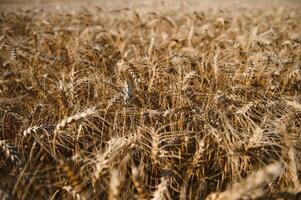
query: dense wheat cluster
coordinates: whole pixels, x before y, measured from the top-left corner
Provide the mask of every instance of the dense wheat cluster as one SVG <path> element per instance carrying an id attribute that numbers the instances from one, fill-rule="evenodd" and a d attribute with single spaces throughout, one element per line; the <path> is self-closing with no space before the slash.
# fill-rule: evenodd
<path id="1" fill-rule="evenodd" d="M 125 9 L 107 11 L 100 8 L 84 9 L 74 12 L 46 12 L 39 9 L 14 12 L 2 12 L 0 18 L 0 188 L 0 199 L 101 199 L 120 200 L 137 199 L 146 200 L 181 199 L 231 200 L 246 199 L 300 199 L 301 181 L 301 61 L 300 12 L 292 8 L 266 9 L 210 9 L 199 11 L 149 11 Z"/>

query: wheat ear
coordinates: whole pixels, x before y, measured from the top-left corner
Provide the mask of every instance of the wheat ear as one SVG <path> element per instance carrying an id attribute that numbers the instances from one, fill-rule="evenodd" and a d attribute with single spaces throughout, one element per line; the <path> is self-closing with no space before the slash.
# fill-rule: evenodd
<path id="1" fill-rule="evenodd" d="M 90 108 L 82 112 L 76 114 L 72 116 L 66 118 L 59 122 L 56 126 L 54 130 L 54 134 L 52 144 L 53 153 L 54 157 L 56 157 L 56 153 L 55 149 L 56 145 L 56 139 L 59 132 L 61 130 L 66 127 L 70 124 L 86 118 L 96 114 L 96 110 L 94 106 L 93 108 Z"/>
<path id="2" fill-rule="evenodd" d="M 135 137 L 125 138 L 122 137 L 118 138 L 113 138 L 107 143 L 109 144 L 105 151 L 103 153 L 101 152 L 97 153 L 96 158 L 96 167 L 94 173 L 93 179 L 93 183 L 95 184 L 99 178 L 103 175 L 104 171 L 108 169 L 110 164 L 117 159 L 119 155 L 127 151 L 132 145 L 135 141 Z"/>
<path id="3" fill-rule="evenodd" d="M 63 186 L 65 187 L 61 187 L 70 194 L 74 199 L 79 200 L 87 200 L 86 198 L 82 196 L 78 193 L 70 186 Z"/>
<path id="4" fill-rule="evenodd" d="M 116 200 L 120 199 L 120 174 L 118 170 L 117 169 L 113 169 L 111 172 L 110 184 L 109 199 L 110 200 Z"/>
<path id="5" fill-rule="evenodd" d="M 263 191 L 257 191 L 263 188 L 266 184 L 271 183 L 278 177 L 279 177 L 282 172 L 283 166 L 279 163 L 274 163 L 269 165 L 268 165 L 262 169 L 252 174 L 245 179 L 229 188 L 225 191 L 220 193 L 214 193 L 210 195 L 205 199 L 208 200 L 236 200 L 240 199 L 245 195 L 251 194 L 252 193 L 258 197 L 259 197 L 263 195 Z"/>
<path id="6" fill-rule="evenodd" d="M 135 187 L 138 193 L 138 196 L 140 200 L 147 200 L 147 194 L 141 181 L 141 177 L 139 175 L 139 171 L 136 167 L 132 167 L 132 180 Z"/>
<path id="7" fill-rule="evenodd" d="M 195 71 L 191 71 L 193 72 L 190 72 L 185 75 L 181 84 L 181 88 L 183 91 L 187 89 L 189 86 L 189 85 L 191 82 L 197 75 Z"/>
<path id="8" fill-rule="evenodd" d="M 161 180 L 160 184 L 157 187 L 157 188 L 153 194 L 153 196 L 152 200 L 160 200 L 164 199 L 168 198 L 166 199 L 171 199 L 170 196 L 168 189 L 169 181 L 170 180 L 166 177 L 162 177 Z"/>
<path id="9" fill-rule="evenodd" d="M 8 192 L 4 191 L 5 190 L 0 189 L 0 199 L 3 200 L 10 200 L 11 198 Z"/>
<path id="10" fill-rule="evenodd" d="M 188 175 L 190 176 L 192 175 L 195 168 L 198 167 L 201 160 L 202 155 L 205 150 L 205 146 L 204 139 L 200 141 L 197 141 L 198 146 L 197 146 L 198 148 L 195 153 L 193 157 L 192 161 L 187 171 L 188 171 Z"/>
<path id="11" fill-rule="evenodd" d="M 132 93 L 132 87 L 129 81 L 127 80 L 125 80 L 122 88 L 121 92 L 118 93 L 111 98 L 108 103 L 107 109 L 113 105 L 120 99 L 122 98 L 125 105 L 126 104 L 128 103 Z"/>
<path id="12" fill-rule="evenodd" d="M 4 140 L 0 140 L 0 148 L 1 152 L 3 152 L 4 153 L 6 158 L 9 159 L 10 159 L 10 161 L 18 166 L 21 164 L 21 161 L 17 154 L 13 149 L 13 147 Z"/>
<path id="13" fill-rule="evenodd" d="M 286 104 L 290 106 L 299 111 L 301 111 L 301 104 L 295 101 L 286 101 Z"/>
<path id="14" fill-rule="evenodd" d="M 53 131 L 54 127 L 55 126 L 44 124 L 37 126 L 32 126 L 28 128 L 23 131 L 23 137 L 26 137 L 33 133 L 35 134 L 39 132 L 40 131 L 44 131 L 48 133 L 49 131 Z"/>

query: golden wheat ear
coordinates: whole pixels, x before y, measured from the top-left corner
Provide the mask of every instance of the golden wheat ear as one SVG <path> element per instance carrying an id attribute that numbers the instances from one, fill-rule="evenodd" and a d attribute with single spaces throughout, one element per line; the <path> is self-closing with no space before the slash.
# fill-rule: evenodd
<path id="1" fill-rule="evenodd" d="M 139 170 L 136 167 L 132 167 L 132 181 L 138 193 L 138 196 L 140 200 L 145 200 L 149 199 L 147 197 L 147 193 L 145 189 L 143 184 L 142 179 L 139 174 Z"/>
<path id="2" fill-rule="evenodd" d="M 198 167 L 199 167 L 201 160 L 202 157 L 205 150 L 205 140 L 203 139 L 195 142 L 197 142 L 197 148 L 193 156 L 192 161 L 189 166 L 187 170 L 187 173 L 190 178 L 193 174 L 194 176 L 194 170 Z"/>
<path id="3" fill-rule="evenodd" d="M 78 200 L 89 200 L 87 199 L 79 194 L 80 193 L 75 192 L 77 191 L 75 190 L 70 186 L 63 186 L 62 189 L 66 191 L 71 195 L 73 199 Z"/>
<path id="4" fill-rule="evenodd" d="M 71 165 L 70 161 L 59 160 L 58 163 L 58 168 L 65 176 L 67 185 L 62 187 L 62 188 L 68 192 L 75 198 L 81 200 L 85 200 L 89 198 L 91 194 L 90 193 L 90 188 L 88 188 L 89 185 L 84 181 L 80 175 L 80 173 L 75 170 L 74 166 Z"/>
<path id="5" fill-rule="evenodd" d="M 136 90 L 139 91 L 140 91 L 142 87 L 141 88 L 142 81 L 140 76 L 139 73 L 138 69 L 132 64 L 130 63 L 128 67 L 127 72 L 129 75 L 130 82 L 134 83 L 131 85 L 134 85 Z"/>
<path id="6" fill-rule="evenodd" d="M 263 189 L 266 185 L 271 184 L 280 176 L 283 170 L 283 165 L 280 163 L 275 163 L 268 165 L 258 171 L 253 173 L 247 177 L 247 178 L 238 183 L 236 183 L 229 188 L 225 191 L 223 192 L 210 194 L 206 199 L 207 200 L 237 200 L 245 197 L 249 197 L 252 199 L 257 198 L 264 195 L 265 193 Z"/>
<path id="7" fill-rule="evenodd" d="M 14 164 L 17 166 L 21 166 L 21 162 L 22 163 L 20 158 L 19 157 L 17 153 L 14 149 L 17 149 L 4 140 L 0 140 L 0 150 L 4 155 L 4 156 L 8 159 Z"/>
<path id="8" fill-rule="evenodd" d="M 66 128 L 69 124 L 74 123 L 92 116 L 96 115 L 97 112 L 95 107 L 91 108 L 89 108 L 84 111 L 68 117 L 66 118 L 65 118 L 58 123 L 57 124 L 53 132 L 52 148 L 53 152 L 53 156 L 56 157 L 56 140 L 59 133 L 62 129 Z"/>
<path id="9" fill-rule="evenodd" d="M 122 159 L 125 155 L 129 154 L 130 150 L 134 148 L 137 139 L 137 135 L 131 135 L 127 137 L 121 137 L 111 138 L 111 140 L 107 142 L 107 147 L 105 151 L 97 150 L 97 152 L 95 156 L 95 159 L 93 163 L 95 166 L 93 173 L 93 177 L 92 178 L 94 187 L 96 187 L 98 182 L 101 181 L 101 177 L 108 174 L 109 170 L 108 172 L 109 167 L 114 165 L 122 160 Z"/>
<path id="10" fill-rule="evenodd" d="M 128 104 L 130 99 L 132 95 L 132 86 L 130 82 L 131 81 L 125 80 L 122 87 L 120 92 L 116 94 L 110 99 L 108 103 L 107 108 L 108 109 L 114 105 L 120 100 L 122 100 L 124 105 L 126 105 Z"/>
<path id="11" fill-rule="evenodd" d="M 8 200 L 12 199 L 9 193 L 2 189 L 0 189 L 0 199 L 3 200 Z"/>
<path id="12" fill-rule="evenodd" d="M 42 125 L 34 126 L 29 127 L 23 131 L 23 134 L 22 134 L 24 138 L 28 137 L 28 136 L 37 134 L 42 132 L 47 133 L 52 132 L 54 130 L 55 126 L 51 125 L 43 124 Z"/>
<path id="13" fill-rule="evenodd" d="M 116 169 L 112 169 L 110 175 L 111 173 L 110 182 L 109 197 L 108 199 L 111 200 L 119 200 L 120 198 L 121 190 L 120 186 L 121 188 L 121 176 L 120 172 Z"/>
<path id="14" fill-rule="evenodd" d="M 162 177 L 161 180 L 160 184 L 157 185 L 156 189 L 153 193 L 152 195 L 152 199 L 150 200 L 155 200 L 170 199 L 170 200 L 172 199 L 170 195 L 169 189 L 170 179 L 167 177 Z"/>

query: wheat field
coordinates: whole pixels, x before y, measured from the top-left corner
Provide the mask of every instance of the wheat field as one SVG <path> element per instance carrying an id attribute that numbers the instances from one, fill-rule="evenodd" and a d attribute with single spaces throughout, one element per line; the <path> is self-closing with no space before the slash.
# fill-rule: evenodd
<path id="1" fill-rule="evenodd" d="M 145 9 L 123 5 L 114 9 L 102 6 L 80 6 L 75 9 L 47 9 L 47 6 L 9 9 L 0 8 L 0 200 L 17 199 L 67 199 L 87 200 L 94 199 L 127 200 L 131 199 L 148 200 L 194 200 L 301 199 L 301 24 L 301 13 L 294 4 L 278 6 L 203 7 L 183 4 L 179 7 L 173 7 L 158 1 Z"/>

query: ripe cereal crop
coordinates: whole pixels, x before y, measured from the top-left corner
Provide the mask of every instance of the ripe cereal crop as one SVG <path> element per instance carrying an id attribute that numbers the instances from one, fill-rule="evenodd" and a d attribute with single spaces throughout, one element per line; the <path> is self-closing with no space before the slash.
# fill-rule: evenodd
<path id="1" fill-rule="evenodd" d="M 54 8 L 28 6 L 23 9 L 4 9 L 3 3 L 0 12 L 0 199 L 74 199 L 83 200 L 98 199 L 121 200 L 137 199 L 146 200 L 192 200 L 301 199 L 301 14 L 297 4 L 292 3 L 270 6 L 266 3 L 262 6 L 219 6 L 211 3 L 209 7 L 195 6 L 183 2 L 180 7 L 173 7 L 173 1 L 145 1 L 146 6 L 134 7 L 126 4 L 115 8 L 97 5 L 81 5 L 74 9 Z"/>

